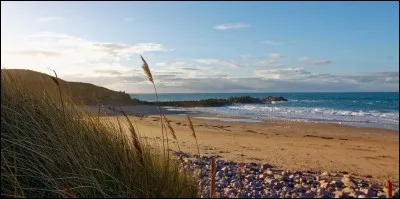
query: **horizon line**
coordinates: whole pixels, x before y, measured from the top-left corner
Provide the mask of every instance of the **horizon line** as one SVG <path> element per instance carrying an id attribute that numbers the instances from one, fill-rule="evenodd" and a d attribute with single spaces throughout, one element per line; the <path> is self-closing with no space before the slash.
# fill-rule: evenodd
<path id="1" fill-rule="evenodd" d="M 298 91 L 300 92 L 197 92 L 187 93 L 173 92 L 169 93 L 165 92 L 158 92 L 158 94 L 259 94 L 278 93 L 399 93 L 399 91 L 318 91 L 308 92 L 304 92 Z M 131 93 L 125 92 L 128 94 L 155 94 L 151 92 L 149 93 Z"/>

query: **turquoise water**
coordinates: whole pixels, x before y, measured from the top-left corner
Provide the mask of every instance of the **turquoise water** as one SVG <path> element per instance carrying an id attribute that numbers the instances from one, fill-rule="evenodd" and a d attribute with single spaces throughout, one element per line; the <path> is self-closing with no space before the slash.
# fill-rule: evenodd
<path id="1" fill-rule="evenodd" d="M 184 110 L 208 113 L 216 113 L 240 116 L 245 116 L 255 119 L 276 119 L 295 120 L 313 122 L 326 122 L 339 123 L 358 126 L 372 127 L 399 130 L 399 92 L 384 92 L 380 93 L 374 92 L 364 93 L 358 92 L 356 93 L 223 93 L 169 94 L 159 94 L 160 101 L 185 100 L 195 100 L 211 98 L 226 98 L 236 96 L 266 97 L 270 95 L 275 96 L 281 96 L 287 98 L 289 102 L 279 102 L 272 104 L 237 104 L 221 107 L 210 107 L 184 108 Z M 155 94 L 132 94 L 131 97 L 137 98 L 142 100 L 155 101 Z M 171 107 L 171 110 L 178 109 Z"/>

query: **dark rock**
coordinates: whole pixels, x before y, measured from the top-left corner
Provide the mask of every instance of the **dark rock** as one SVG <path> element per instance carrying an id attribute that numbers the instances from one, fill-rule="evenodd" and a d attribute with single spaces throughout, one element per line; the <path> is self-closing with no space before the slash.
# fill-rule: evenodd
<path id="1" fill-rule="evenodd" d="M 279 97 L 269 96 L 268 97 L 264 99 L 264 100 L 268 102 L 277 101 L 289 101 L 285 98 L 283 97 Z"/>
<path id="2" fill-rule="evenodd" d="M 267 102 L 278 101 L 288 101 L 288 100 L 282 97 L 276 97 L 270 96 L 266 98 L 262 99 L 254 97 L 246 96 L 243 96 L 239 97 L 231 97 L 226 99 L 222 98 L 213 98 L 201 100 L 179 101 L 165 101 L 157 102 L 143 101 L 135 98 L 131 100 L 134 104 L 153 105 L 167 106 L 182 107 L 216 107 L 234 104 L 234 103 L 253 104 L 259 104 Z"/>

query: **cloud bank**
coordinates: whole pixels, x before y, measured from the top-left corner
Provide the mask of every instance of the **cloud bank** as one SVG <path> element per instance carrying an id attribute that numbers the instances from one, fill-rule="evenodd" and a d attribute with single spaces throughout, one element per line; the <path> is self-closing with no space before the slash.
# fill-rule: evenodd
<path id="1" fill-rule="evenodd" d="M 280 53 L 272 52 L 261 58 L 256 58 L 248 54 L 241 55 L 236 59 L 227 60 L 215 58 L 202 58 L 182 61 L 178 59 L 172 62 L 147 60 L 153 73 L 154 79 L 160 92 L 262 92 L 340 92 L 363 91 L 399 91 L 399 71 L 385 71 L 365 74 L 343 75 L 313 73 L 308 66 L 318 66 L 330 64 L 332 60 L 318 59 L 304 57 L 297 60 L 301 65 L 294 67 L 285 62 L 286 56 Z M 128 44 L 103 41 L 96 41 L 64 34 L 48 32 L 41 32 L 27 37 L 24 43 L 8 45 L 2 44 L 1 64 L 7 68 L 26 68 L 51 74 L 47 67 L 56 70 L 60 77 L 66 80 L 86 82 L 116 90 L 121 90 L 132 93 L 147 92 L 152 92 L 152 87 L 147 80 L 141 69 L 141 62 L 138 54 L 144 53 L 144 58 L 148 52 L 169 53 L 174 50 L 159 43 L 153 42 Z"/>

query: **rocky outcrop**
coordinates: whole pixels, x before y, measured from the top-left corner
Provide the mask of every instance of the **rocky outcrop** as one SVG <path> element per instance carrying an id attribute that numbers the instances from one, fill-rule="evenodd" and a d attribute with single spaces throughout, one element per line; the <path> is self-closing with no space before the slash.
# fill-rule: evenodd
<path id="1" fill-rule="evenodd" d="M 285 98 L 283 97 L 279 97 L 269 96 L 265 98 L 264 101 L 270 102 L 275 101 L 273 102 L 280 101 L 289 101 Z"/>
<path id="2" fill-rule="evenodd" d="M 143 101 L 136 99 L 132 99 L 132 100 L 135 104 L 156 105 L 164 106 L 185 107 L 216 107 L 234 104 L 235 103 L 250 104 L 254 104 L 269 103 L 273 101 L 286 101 L 288 100 L 282 97 L 276 97 L 270 96 L 266 98 L 261 99 L 259 98 L 247 96 L 242 96 L 240 97 L 231 97 L 226 99 L 222 98 L 214 98 L 201 100 L 181 101 L 169 101 L 153 102 Z"/>

